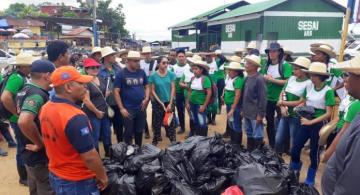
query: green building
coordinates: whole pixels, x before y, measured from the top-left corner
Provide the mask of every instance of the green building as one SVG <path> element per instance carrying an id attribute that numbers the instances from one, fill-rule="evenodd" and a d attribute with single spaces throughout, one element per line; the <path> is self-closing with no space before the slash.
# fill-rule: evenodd
<path id="1" fill-rule="evenodd" d="M 293 52 L 298 53 L 308 53 L 310 43 L 322 41 L 332 44 L 337 52 L 339 48 L 341 40 L 341 30 L 342 30 L 345 8 L 331 0 L 270 0 L 262 2 L 250 4 L 245 1 L 240 1 L 235 3 L 224 5 L 170 27 L 172 31 L 172 48 L 187 47 L 201 51 L 205 51 L 212 45 L 218 44 L 225 53 L 231 53 L 237 48 L 245 48 L 252 41 L 256 41 L 258 48 L 262 54 L 265 48 L 272 42 L 276 41 Z"/>

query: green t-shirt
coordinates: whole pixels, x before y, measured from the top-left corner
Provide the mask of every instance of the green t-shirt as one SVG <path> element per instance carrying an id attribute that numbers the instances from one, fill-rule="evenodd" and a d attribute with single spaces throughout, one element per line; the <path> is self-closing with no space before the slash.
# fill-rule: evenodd
<path id="1" fill-rule="evenodd" d="M 264 66 L 261 71 L 262 74 L 266 75 L 266 74 L 270 75 L 275 79 L 280 79 L 285 80 L 289 78 L 292 74 L 292 67 L 289 63 L 285 62 L 283 64 L 283 71 L 284 79 L 282 79 L 280 74 L 278 64 L 276 65 L 269 65 L 269 66 L 266 71 L 266 67 Z M 275 84 L 276 83 L 268 82 L 267 83 L 267 100 L 269 101 L 276 102 L 279 100 L 279 96 L 284 86 Z"/>
<path id="2" fill-rule="evenodd" d="M 224 99 L 225 104 L 228 105 L 233 104 L 235 97 L 235 90 L 242 90 L 244 83 L 244 77 L 238 77 L 232 82 L 234 83 L 229 83 L 232 81 L 228 81 L 227 85 L 225 86 Z"/>
<path id="3" fill-rule="evenodd" d="M 346 113 L 342 112 L 339 112 L 338 118 L 339 116 L 339 121 L 337 123 L 337 127 L 336 125 L 337 129 L 338 130 L 342 129 L 342 128 L 345 122 L 344 118 L 344 114 Z"/>
<path id="4" fill-rule="evenodd" d="M 215 74 L 218 80 L 224 79 L 225 78 L 225 74 L 224 70 L 220 70 L 220 67 L 224 64 L 220 64 L 220 59 L 217 59 L 216 62 L 218 69 L 219 70 L 215 72 Z"/>
<path id="5" fill-rule="evenodd" d="M 34 115 L 38 115 L 41 107 L 46 103 L 42 97 L 41 95 L 37 94 L 33 94 L 32 96 L 26 97 L 21 108 L 21 111 L 25 111 L 33 113 Z M 38 88 L 42 88 L 41 87 L 36 85 L 32 83 L 31 83 L 27 85 L 32 85 Z"/>
<path id="6" fill-rule="evenodd" d="M 187 84 L 188 86 L 189 84 L 190 83 L 186 83 L 185 80 L 185 75 L 183 75 L 180 79 L 179 83 L 182 82 Z M 187 98 L 188 92 L 189 91 L 184 89 L 184 97 Z"/>
<path id="7" fill-rule="evenodd" d="M 205 102 L 206 98 L 206 94 L 205 89 L 207 89 L 211 88 L 211 83 L 210 79 L 206 76 L 201 76 L 203 77 L 195 78 L 190 82 L 191 93 L 190 96 L 190 102 L 193 104 L 199 105 L 203 105 Z"/>
<path id="8" fill-rule="evenodd" d="M 4 90 L 9 91 L 13 96 L 14 102 L 16 97 L 16 96 L 19 91 L 23 88 L 25 83 L 25 79 L 19 74 L 18 73 L 14 73 L 12 74 L 11 74 L 5 85 Z M 14 115 L 9 118 L 9 122 L 16 123 L 18 119 L 18 117 Z"/>
<path id="9" fill-rule="evenodd" d="M 358 113 L 359 113 L 360 109 L 360 101 L 356 99 L 354 102 L 352 102 L 348 110 L 345 114 L 344 117 L 344 121 L 348 123 L 351 123 Z"/>
<path id="10" fill-rule="evenodd" d="M 155 91 L 160 100 L 164 103 L 165 102 L 169 102 L 171 97 L 171 83 L 175 81 L 176 77 L 174 73 L 170 71 L 168 71 L 166 75 L 162 77 L 156 72 L 152 73 L 152 74 L 149 78 L 149 83 L 155 86 Z"/>

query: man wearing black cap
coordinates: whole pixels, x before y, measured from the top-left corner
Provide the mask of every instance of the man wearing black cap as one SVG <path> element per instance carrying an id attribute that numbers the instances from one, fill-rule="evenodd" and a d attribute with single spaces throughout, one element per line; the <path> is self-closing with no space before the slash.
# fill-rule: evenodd
<path id="1" fill-rule="evenodd" d="M 279 99 L 280 94 L 284 85 L 286 84 L 286 80 L 292 75 L 292 66 L 283 60 L 284 52 L 283 48 L 277 43 L 271 43 L 269 48 L 264 51 L 268 57 L 266 65 L 262 67 L 261 73 L 264 75 L 264 78 L 267 82 L 267 106 L 266 110 L 267 130 L 269 144 L 273 149 L 275 145 L 276 128 L 275 130 L 275 110 L 279 119 L 281 116 L 280 108 L 276 106 Z"/>
<path id="2" fill-rule="evenodd" d="M 16 99 L 19 116 L 18 125 L 21 131 L 20 136 L 20 140 L 25 147 L 20 151 L 25 163 L 28 176 L 28 182 L 30 195 L 36 194 L 47 195 L 55 194 L 54 193 L 50 186 L 48 174 L 49 175 L 47 164 L 48 164 L 48 159 L 46 155 L 40 129 L 40 123 L 38 117 L 39 112 L 41 107 L 48 101 L 49 97 L 48 91 L 50 90 L 50 83 L 51 85 L 50 76 L 55 69 L 54 64 L 46 60 L 37 60 L 32 63 L 30 77 L 31 75 L 31 82 L 25 85 L 25 87 L 18 94 Z"/>

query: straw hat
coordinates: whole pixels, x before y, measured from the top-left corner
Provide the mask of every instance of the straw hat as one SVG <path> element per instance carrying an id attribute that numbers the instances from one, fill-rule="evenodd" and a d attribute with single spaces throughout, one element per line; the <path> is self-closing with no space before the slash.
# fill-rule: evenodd
<path id="1" fill-rule="evenodd" d="M 38 58 L 33 57 L 30 53 L 22 53 L 18 54 L 15 58 L 15 60 L 12 64 L 12 65 L 21 66 L 29 66 Z"/>
<path id="2" fill-rule="evenodd" d="M 141 55 L 140 52 L 136 51 L 129 51 L 126 59 L 136 60 L 140 60 L 141 59 Z"/>
<path id="3" fill-rule="evenodd" d="M 324 75 L 328 76 L 330 74 L 327 71 L 327 67 L 325 63 L 317 62 L 313 62 L 312 64 L 311 62 L 309 69 L 307 70 L 302 70 L 305 72 L 312 74 L 320 75 Z"/>
<path id="4" fill-rule="evenodd" d="M 142 52 L 141 53 L 143 54 L 152 53 L 152 51 L 151 47 L 147 46 L 146 46 L 142 48 Z"/>
<path id="5" fill-rule="evenodd" d="M 326 45 L 321 45 L 318 47 L 312 47 L 311 50 L 314 54 L 316 51 L 320 51 L 327 54 L 328 55 L 333 58 L 336 57 L 336 53 L 334 52 L 332 48 Z"/>
<path id="6" fill-rule="evenodd" d="M 100 52 L 101 54 L 102 48 L 100 47 L 93 47 L 91 53 L 92 56 L 95 52 L 96 53 Z"/>
<path id="7" fill-rule="evenodd" d="M 187 59 L 190 63 L 194 63 L 196 61 L 202 61 L 202 57 L 196 54 L 194 55 L 192 56 L 194 57 L 187 57 Z"/>
<path id="8" fill-rule="evenodd" d="M 249 55 L 244 58 L 246 59 L 244 60 L 249 61 L 253 64 L 259 66 L 261 66 L 261 60 L 259 56 L 255 55 Z"/>
<path id="9" fill-rule="evenodd" d="M 358 53 L 353 59 L 339 63 L 333 66 L 334 69 L 339 69 L 343 71 L 352 73 L 358 75 L 360 75 L 360 53 Z"/>
<path id="10" fill-rule="evenodd" d="M 118 51 L 119 56 L 120 55 L 129 53 L 128 52 L 128 50 L 124 49 L 122 49 Z"/>
<path id="11" fill-rule="evenodd" d="M 236 70 L 244 70 L 244 69 L 243 65 L 242 67 L 240 63 L 236 62 L 230 62 L 230 64 L 229 65 L 225 67 L 225 69 Z"/>
<path id="12" fill-rule="evenodd" d="M 284 47 L 283 46 L 284 54 L 292 55 L 295 53 L 291 51 L 287 48 L 285 47 Z"/>
<path id="13" fill-rule="evenodd" d="M 203 68 L 207 70 L 207 72 L 210 68 L 205 61 L 200 60 L 196 59 L 193 59 L 191 66 L 198 66 Z"/>
<path id="14" fill-rule="evenodd" d="M 257 42 L 253 41 L 251 42 L 250 42 L 246 48 L 247 49 L 256 49 L 257 47 L 256 48 L 256 43 Z"/>
<path id="15" fill-rule="evenodd" d="M 235 53 L 244 53 L 246 51 L 242 48 L 236 48 L 234 52 Z"/>
<path id="16" fill-rule="evenodd" d="M 194 56 L 193 52 L 189 51 L 188 50 L 185 54 L 186 57 L 190 57 Z"/>
<path id="17" fill-rule="evenodd" d="M 225 58 L 230 62 L 234 62 L 241 63 L 242 59 L 241 57 L 237 56 L 233 55 L 235 56 L 227 57 Z"/>
<path id="18" fill-rule="evenodd" d="M 319 140 L 318 144 L 321 146 L 325 145 L 327 143 L 327 139 L 331 133 L 335 130 L 337 126 L 337 122 L 339 121 L 336 120 L 332 120 L 321 128 L 319 134 Z"/>
<path id="19" fill-rule="evenodd" d="M 290 62 L 290 64 L 294 65 L 308 69 L 309 69 L 311 62 L 311 60 L 305 57 L 298 57 L 294 62 Z"/>
<path id="20" fill-rule="evenodd" d="M 329 47 L 330 48 L 332 49 L 330 50 L 334 50 L 334 47 L 330 45 L 330 44 L 323 41 L 319 41 L 319 42 L 311 44 L 310 47 L 320 47 L 321 45 L 325 45 Z"/>
<path id="21" fill-rule="evenodd" d="M 115 51 L 110 47 L 108 46 L 101 49 L 101 51 L 102 58 L 103 58 L 110 55 L 119 53 Z"/>

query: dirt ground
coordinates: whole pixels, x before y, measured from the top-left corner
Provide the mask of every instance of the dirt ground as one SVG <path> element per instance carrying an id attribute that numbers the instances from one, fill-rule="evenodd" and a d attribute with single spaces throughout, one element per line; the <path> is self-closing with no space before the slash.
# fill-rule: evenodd
<path id="1" fill-rule="evenodd" d="M 5 150 L 10 154 L 6 157 L 0 157 L 0 195 L 23 195 L 28 194 L 28 189 L 18 183 L 19 178 L 17 173 L 16 166 L 16 158 L 15 160 L 16 149 L 8 149 L 6 142 L 2 141 L 0 144 L 0 147 Z M 217 133 L 222 133 L 225 131 L 226 119 L 225 111 L 223 108 L 222 112 L 223 114 L 217 116 L 216 121 L 216 126 L 209 126 L 209 137 Z M 303 167 L 300 180 L 301 182 L 305 180 L 307 168 L 309 165 L 309 150 L 303 152 L 301 158 L 304 164 Z M 316 179 L 316 186 L 319 191 L 321 191 L 321 178 L 324 168 L 324 163 L 320 163 L 319 170 Z M 165 132 L 163 129 L 162 134 L 163 141 L 159 143 L 159 147 L 164 148 L 169 145 L 169 140 L 165 137 Z M 177 135 L 177 140 L 181 141 L 185 139 L 185 135 L 187 135 L 188 131 L 186 133 L 181 135 Z M 286 155 L 283 156 L 287 163 L 289 163 L 290 157 Z M 144 139 L 144 143 L 151 143 L 153 139 Z M 112 143 L 116 143 L 115 134 L 112 137 Z M 149 127 L 151 124 L 151 117 L 148 117 L 148 121 Z M 246 136 L 243 136 L 243 144 L 246 143 Z M 148 116 L 151 116 L 151 111 L 149 108 L 148 112 Z M 101 151 L 101 157 L 104 153 L 100 145 Z M 189 129 L 188 122 L 186 122 L 187 130 Z M 188 121 L 188 118 L 185 119 Z"/>

